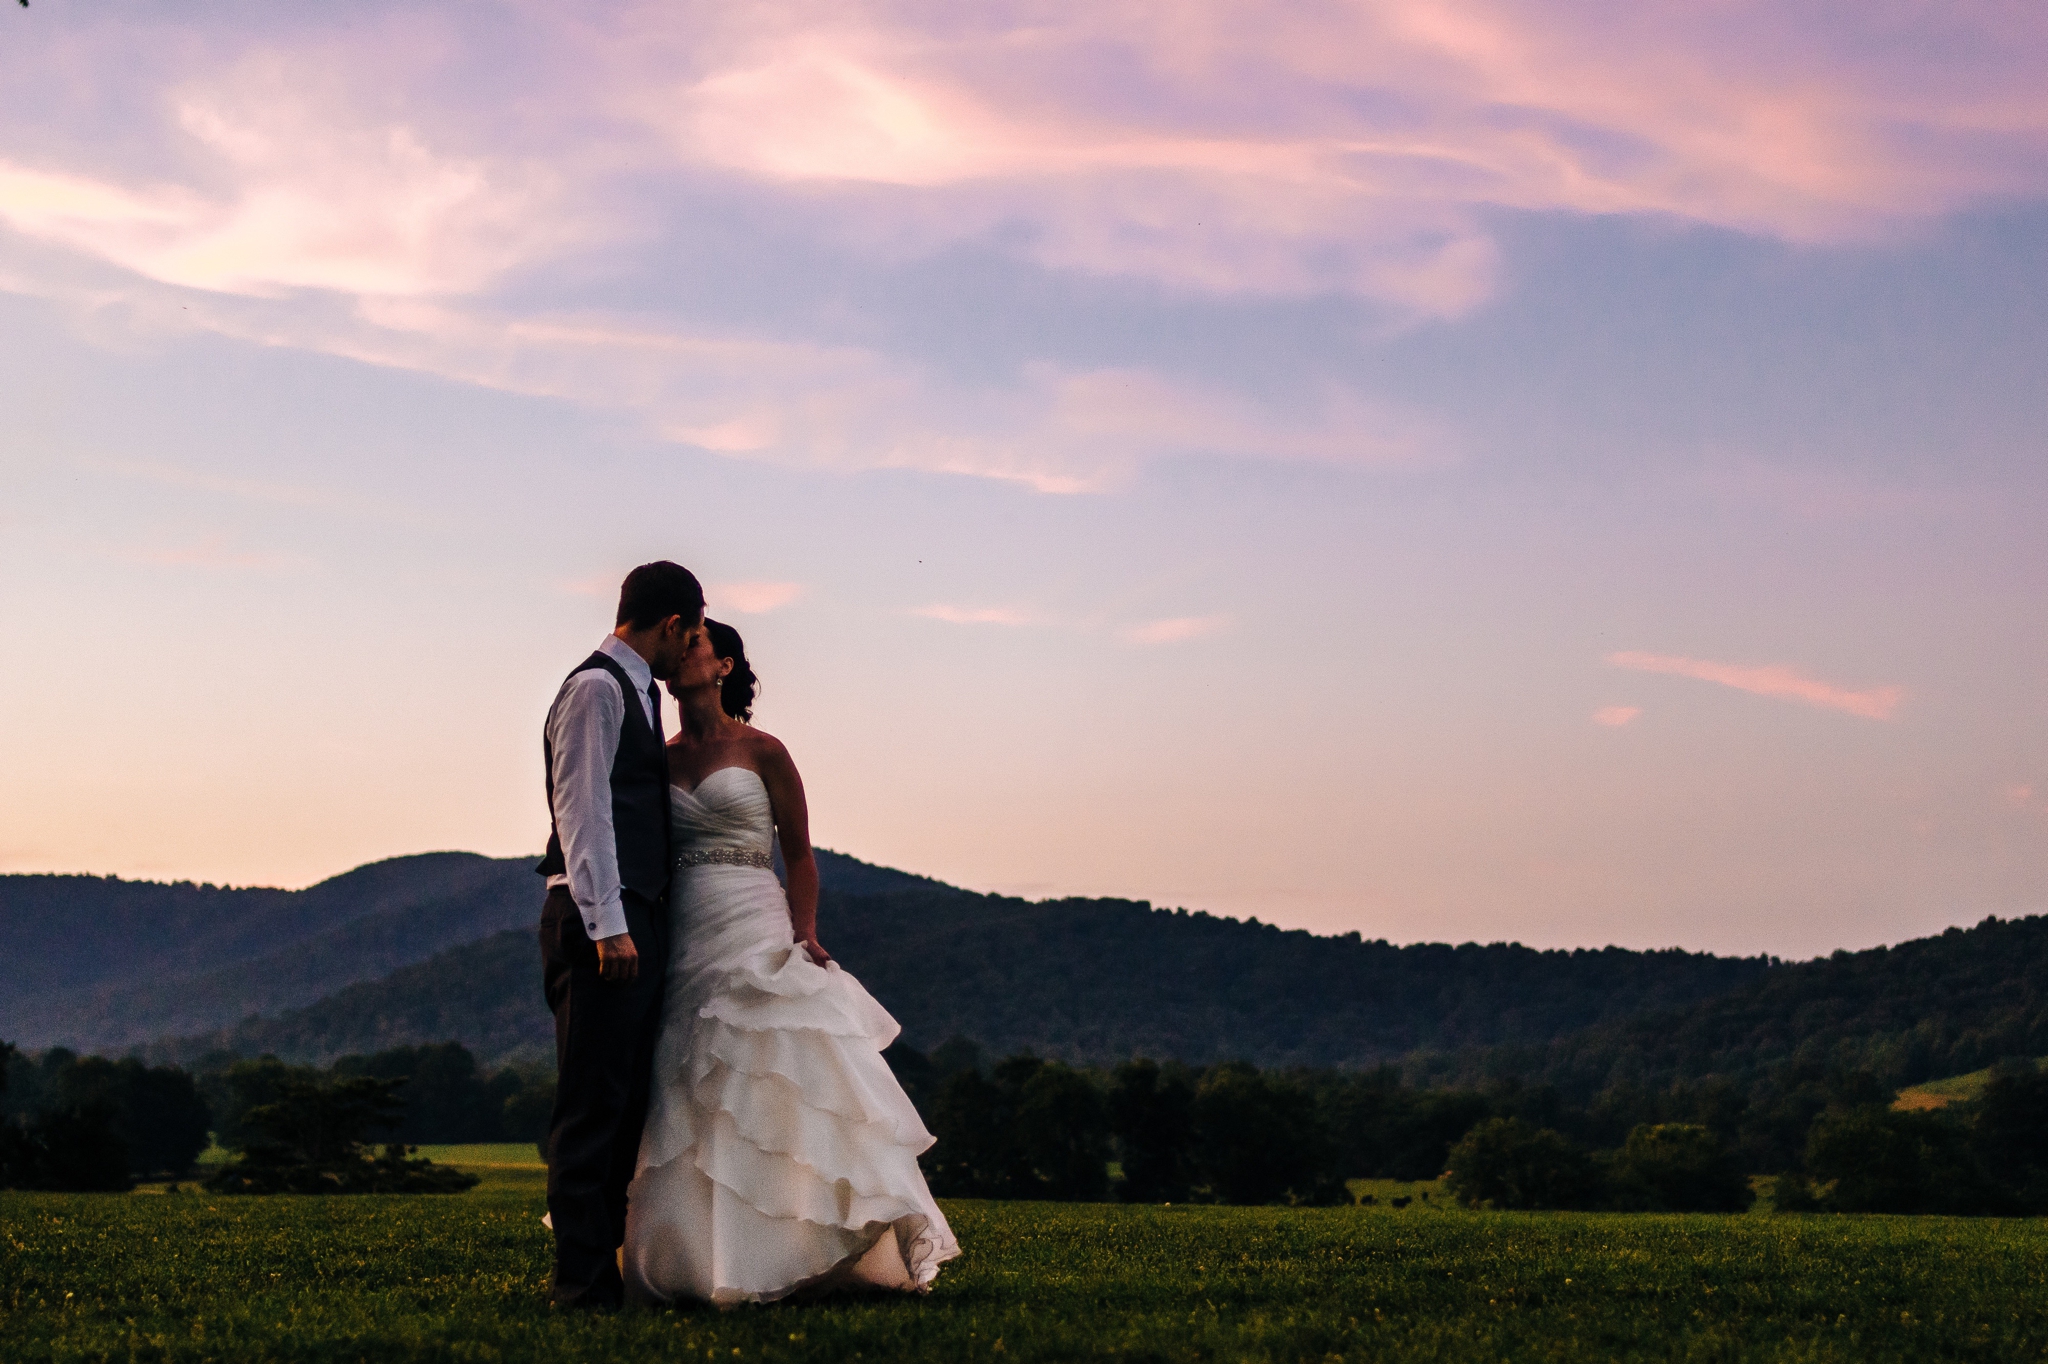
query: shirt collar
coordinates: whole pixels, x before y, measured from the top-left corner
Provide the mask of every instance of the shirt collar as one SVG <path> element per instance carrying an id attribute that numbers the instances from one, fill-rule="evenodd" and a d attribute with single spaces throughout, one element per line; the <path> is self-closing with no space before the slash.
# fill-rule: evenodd
<path id="1" fill-rule="evenodd" d="M 653 681 L 651 669 L 646 661 L 629 646 L 615 635 L 608 634 L 600 644 L 599 651 L 610 657 L 623 668 L 639 693 L 644 695 Z"/>

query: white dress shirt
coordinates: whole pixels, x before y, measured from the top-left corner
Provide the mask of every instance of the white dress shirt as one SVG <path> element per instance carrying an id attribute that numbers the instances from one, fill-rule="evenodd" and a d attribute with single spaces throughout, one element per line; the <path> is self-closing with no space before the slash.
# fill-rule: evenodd
<path id="1" fill-rule="evenodd" d="M 562 686 L 547 718 L 546 731 L 552 754 L 551 770 L 553 815 L 567 870 L 548 878 L 548 888 L 567 886 L 581 914 L 591 941 L 628 932 L 623 906 L 611 798 L 610 777 L 621 735 L 626 699 L 611 672 L 595 666 L 572 674 Z M 648 689 L 653 680 L 649 664 L 615 635 L 606 635 L 598 650 L 616 662 L 634 684 L 637 701 L 652 728 L 656 719 Z"/>

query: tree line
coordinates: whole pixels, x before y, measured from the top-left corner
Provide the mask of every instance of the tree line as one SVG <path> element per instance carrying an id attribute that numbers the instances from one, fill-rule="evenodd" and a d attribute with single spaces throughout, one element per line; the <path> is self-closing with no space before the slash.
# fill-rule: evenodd
<path id="1" fill-rule="evenodd" d="M 1970 929 L 1951 928 L 1936 936 L 1772 968 L 1755 979 L 1681 1008 L 1650 1009 L 1557 1037 L 1488 1048 L 1443 1048 L 1405 1060 L 1409 1077 L 1436 1085 L 1481 1085 L 1494 1075 L 1516 1075 L 1592 1107 L 1610 1093 L 1626 1103 L 1688 1087 L 1714 1086 L 1744 1102 L 1742 1145 L 1752 1168 L 1777 1171 L 1799 1163 L 1813 1119 L 1834 1101 L 1829 1088 L 1844 1076 L 1867 1071 L 1890 1090 L 1986 1068 L 2006 1058 L 2048 1056 L 2048 915 L 2013 919 L 1988 917 Z"/>
<path id="2" fill-rule="evenodd" d="M 1349 1178 L 1428 1180 L 1447 1175 L 1449 1194 L 1468 1204 L 1508 1208 L 1734 1211 L 1749 1205 L 1749 1175 L 1776 1174 L 1780 1209 L 2011 1214 L 2048 1213 L 2048 1077 L 2031 1061 L 2001 1062 L 1978 1099 L 1929 1113 L 1894 1110 L 1891 1090 L 1869 1071 L 1799 1072 L 1746 1091 L 1723 1076 L 1651 1090 L 1616 1083 L 1585 1105 L 1510 1078 L 1467 1089 L 1417 1088 L 1392 1066 L 1362 1072 L 1260 1069 L 1241 1062 L 1199 1067 L 1140 1059 L 1093 1070 L 1025 1054 L 989 1060 L 975 1043 L 957 1037 L 926 1054 L 899 1042 L 884 1054 L 938 1140 L 922 1161 L 935 1194 L 954 1197 L 1317 1205 L 1349 1202 Z M 239 1156 L 224 1184 L 252 1190 L 429 1187 L 404 1148 L 423 1143 L 543 1141 L 554 1090 L 551 1066 L 484 1068 L 454 1042 L 345 1057 L 325 1069 L 218 1053 L 189 1070 L 49 1050 L 31 1059 L 0 1043 L 0 1187 L 124 1189 L 143 1176 L 184 1177 L 211 1136 Z M 381 1130 L 387 1156 L 371 1157 L 370 1130 Z"/>
<path id="3" fill-rule="evenodd" d="M 886 1054 L 938 1140 L 924 1160 L 933 1191 L 941 1196 L 1306 1205 L 1349 1202 L 1348 1178 L 1446 1179 L 1447 1193 L 1472 1207 L 1734 1212 L 1752 1205 L 1751 1174 L 1776 1174 L 1780 1210 L 2030 1215 L 2048 1212 L 2048 1076 L 2029 1060 L 2002 1063 L 1979 1099 L 1933 1112 L 1895 1111 L 1892 1092 L 1865 1070 L 1806 1077 L 1756 1101 L 1728 1081 L 1676 1084 L 1656 1093 L 1615 1085 L 1588 1105 L 1571 1105 L 1554 1089 L 1504 1080 L 1480 1089 L 1435 1090 L 1410 1087 L 1392 1066 L 1360 1072 L 1258 1070 L 1241 1062 L 1200 1068 L 1142 1060 L 1090 1071 L 1023 1054 L 988 1064 L 973 1043 L 955 1038 L 926 1056 L 900 1044 Z M 1775 1165 L 1756 1165 L 1750 1155 L 1784 1145 L 1791 1153 Z M 1779 1134 L 1803 1122 L 1794 1142 Z"/>
<path id="4" fill-rule="evenodd" d="M 1566 1111 L 1553 1093 L 1503 1083 L 1488 1090 L 1421 1090 L 1407 1085 L 1393 1066 L 1360 1072 L 1258 1069 L 1242 1062 L 1202 1067 L 1140 1059 L 1093 1071 L 1025 1054 L 987 1062 L 976 1044 L 955 1037 L 926 1056 L 900 1043 L 885 1054 L 938 1140 L 923 1162 L 934 1193 L 945 1196 L 1093 1201 L 1322 1205 L 1351 1202 L 1347 1179 L 1434 1180 L 1444 1173 L 1460 1141 L 1494 1123 L 1579 1147 L 1554 1130 L 1559 1122 L 1590 1131 L 1592 1115 Z M 1735 1164 L 1724 1139 L 1708 1134 L 1724 1165 Z"/>
<path id="5" fill-rule="evenodd" d="M 0 1042 L 0 1187 L 98 1191 L 125 1190 L 141 1178 L 186 1178 L 211 1138 L 239 1155 L 238 1165 L 269 1165 L 257 1182 L 294 1179 L 324 1186 L 371 1177 L 341 1159 L 359 1156 L 374 1135 L 388 1146 L 467 1142 L 540 1141 L 545 1132 L 554 1092 L 553 1068 L 507 1066 L 486 1074 L 466 1048 L 451 1042 L 341 1058 L 328 1068 L 286 1064 L 272 1055 L 248 1060 L 225 1052 L 203 1058 L 190 1069 L 50 1049 L 32 1058 Z"/>

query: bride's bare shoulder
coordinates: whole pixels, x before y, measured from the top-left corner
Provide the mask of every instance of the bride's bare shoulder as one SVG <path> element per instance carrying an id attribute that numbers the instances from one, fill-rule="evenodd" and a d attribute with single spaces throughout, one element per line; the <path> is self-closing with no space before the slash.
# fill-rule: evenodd
<path id="1" fill-rule="evenodd" d="M 780 740 L 765 732 L 749 727 L 745 740 L 749 756 L 759 762 L 772 762 L 789 763 L 791 759 L 787 748 Z"/>

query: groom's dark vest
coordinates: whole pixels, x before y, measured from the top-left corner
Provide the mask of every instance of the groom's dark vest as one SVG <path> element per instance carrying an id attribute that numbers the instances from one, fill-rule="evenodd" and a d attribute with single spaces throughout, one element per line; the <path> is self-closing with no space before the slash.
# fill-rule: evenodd
<path id="1" fill-rule="evenodd" d="M 621 885 L 651 902 L 659 900 L 669 879 L 669 774 L 665 747 L 647 719 L 646 710 L 631 680 L 617 663 L 600 651 L 594 653 L 569 676 L 598 667 L 612 674 L 624 695 L 624 719 L 609 781 Z M 564 873 L 567 867 L 557 829 L 551 832 L 545 858 L 536 869 L 544 877 Z M 544 737 L 551 825 L 554 819 L 552 741 Z"/>

